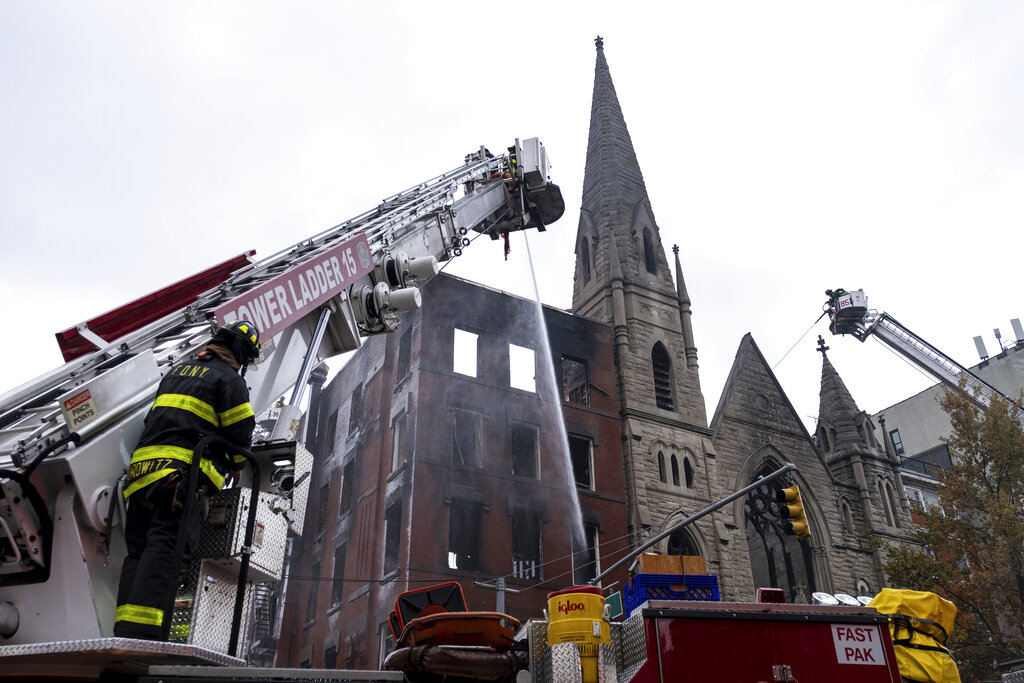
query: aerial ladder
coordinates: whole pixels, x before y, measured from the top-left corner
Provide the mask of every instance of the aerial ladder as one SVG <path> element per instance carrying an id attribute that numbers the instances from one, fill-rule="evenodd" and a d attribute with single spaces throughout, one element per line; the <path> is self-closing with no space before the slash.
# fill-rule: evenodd
<path id="1" fill-rule="evenodd" d="M 533 137 L 496 156 L 483 147 L 465 157 L 464 164 L 383 200 L 378 206 L 257 262 L 251 251 L 57 334 L 66 364 L 0 396 L 0 676 L 60 673 L 100 673 L 114 659 L 129 663 L 166 655 L 176 661 L 222 664 L 243 662 L 245 624 L 238 624 L 241 601 L 251 613 L 255 582 L 281 580 L 285 537 L 301 535 L 312 460 L 299 435 L 305 386 L 321 361 L 358 348 L 364 337 L 396 330 L 403 314 L 421 306 L 419 287 L 439 271 L 439 263 L 460 256 L 475 232 L 497 239 L 530 227 L 542 231 L 565 212 L 560 188 L 550 182 L 547 149 Z M 248 472 L 205 523 L 204 535 L 216 513 L 221 515 L 220 536 L 214 534 L 193 599 L 184 611 L 187 622 L 173 626 L 178 643 L 153 643 L 140 653 L 139 641 L 111 638 L 123 544 L 124 505 L 120 482 L 163 373 L 204 346 L 219 326 L 236 319 L 250 319 L 261 331 L 262 357 L 245 377 L 258 423 Z M 248 572 L 248 585 L 222 590 L 215 600 L 205 598 Z M 196 553 L 203 557 L 203 538 Z"/>
<path id="2" fill-rule="evenodd" d="M 863 289 L 851 290 L 826 290 L 827 301 L 823 307 L 830 320 L 829 329 L 835 335 L 850 335 L 862 342 L 873 336 L 919 368 L 955 390 L 960 390 L 960 383 L 964 382 L 964 390 L 983 407 L 987 407 L 997 397 L 1009 401 L 1005 395 L 899 322 L 887 313 L 868 308 L 868 301 Z"/>

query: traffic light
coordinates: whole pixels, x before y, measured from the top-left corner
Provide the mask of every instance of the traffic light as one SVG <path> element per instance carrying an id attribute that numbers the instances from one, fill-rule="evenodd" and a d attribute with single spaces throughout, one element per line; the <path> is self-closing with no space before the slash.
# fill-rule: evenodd
<path id="1" fill-rule="evenodd" d="M 780 506 L 780 512 L 784 530 L 799 539 L 810 537 L 809 526 L 805 515 L 799 488 L 795 484 L 787 488 L 778 491 L 777 496 Z"/>

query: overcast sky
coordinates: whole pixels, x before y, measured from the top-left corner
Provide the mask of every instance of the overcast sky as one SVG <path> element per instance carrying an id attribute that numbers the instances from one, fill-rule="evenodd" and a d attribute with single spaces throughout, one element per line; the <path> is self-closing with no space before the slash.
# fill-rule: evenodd
<path id="1" fill-rule="evenodd" d="M 710 420 L 743 333 L 751 332 L 808 427 L 817 415 L 821 357 L 814 351 L 825 288 L 865 288 L 873 307 L 883 310 L 967 366 L 978 361 L 972 338 L 981 334 L 994 356 L 996 327 L 1011 340 L 1010 319 L 1024 316 L 1019 290 L 1024 204 L 1022 3 L 1012 2 L 585 2 L 14 2 L 0 0 L 0 321 L 0 394 L 61 364 L 54 333 L 246 250 L 264 257 L 372 207 L 384 198 L 452 167 L 482 144 L 499 151 L 518 138 L 541 137 L 568 205 L 565 216 L 544 234 L 530 234 L 543 302 L 569 308 L 595 60 L 593 37 L 603 35 L 608 62 L 666 248 L 679 243 Z M 875 412 L 933 383 L 878 343 L 829 338 L 830 357 L 862 409 Z M 506 264 L 499 244 L 480 239 L 448 271 L 513 293 L 534 295 L 521 237 Z"/>

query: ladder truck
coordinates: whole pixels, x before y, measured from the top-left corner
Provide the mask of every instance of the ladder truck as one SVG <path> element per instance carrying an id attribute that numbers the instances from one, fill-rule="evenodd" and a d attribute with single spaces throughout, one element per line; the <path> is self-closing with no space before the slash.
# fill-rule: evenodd
<path id="1" fill-rule="evenodd" d="M 862 342 L 873 336 L 929 374 L 953 389 L 959 390 L 961 380 L 965 383 L 965 390 L 983 407 L 987 407 L 996 397 L 1008 400 L 1005 395 L 900 323 L 888 313 L 869 309 L 866 295 L 862 289 L 851 291 L 839 289 L 825 291 L 829 298 L 824 307 L 830 321 L 829 328 L 833 335 L 850 335 Z M 1024 412 L 1019 416 L 1024 420 Z"/>
<path id="2" fill-rule="evenodd" d="M 532 137 L 495 156 L 483 147 L 465 157 L 463 165 L 387 198 L 374 208 L 257 262 L 250 251 L 56 335 L 66 364 L 0 396 L 0 678 L 136 676 L 151 664 L 240 665 L 258 584 L 281 580 L 286 537 L 300 535 L 313 457 L 301 444 L 302 399 L 311 374 L 322 360 L 358 348 L 365 336 L 391 332 L 400 324 L 401 314 L 421 306 L 419 286 L 439 270 L 438 263 L 461 255 L 473 232 L 506 239 L 510 232 L 532 228 L 542 231 L 565 212 L 560 188 L 550 181 L 546 148 Z M 246 472 L 237 487 L 216 494 L 194 555 L 201 561 L 176 599 L 169 643 L 112 638 L 118 578 L 124 551 L 124 500 L 119 485 L 161 378 L 174 362 L 197 352 L 220 325 L 246 318 L 257 325 L 264 343 L 257 370 L 245 376 L 258 424 Z"/>

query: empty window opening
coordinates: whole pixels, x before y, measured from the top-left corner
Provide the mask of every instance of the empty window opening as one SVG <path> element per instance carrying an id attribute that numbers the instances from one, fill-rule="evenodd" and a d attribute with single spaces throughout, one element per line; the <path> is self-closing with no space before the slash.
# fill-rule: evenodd
<path id="1" fill-rule="evenodd" d="M 355 432 L 358 428 L 362 419 L 363 403 L 362 399 L 363 385 L 359 384 L 354 389 L 351 397 L 350 406 L 349 435 Z"/>
<path id="2" fill-rule="evenodd" d="M 600 556 L 598 542 L 598 527 L 593 524 L 585 523 L 583 547 L 579 547 L 578 539 L 573 534 L 573 581 L 578 585 L 583 585 L 600 573 Z"/>
<path id="3" fill-rule="evenodd" d="M 383 572 L 385 576 L 397 571 L 399 564 L 399 552 L 401 537 L 401 526 L 402 506 L 401 499 L 391 504 L 385 511 L 385 548 Z"/>
<path id="4" fill-rule="evenodd" d="M 652 352 L 652 360 L 655 395 L 657 407 L 666 410 L 674 410 L 672 367 L 670 356 L 662 343 L 658 342 L 654 346 Z"/>
<path id="5" fill-rule="evenodd" d="M 454 346 L 453 369 L 455 373 L 477 378 L 477 356 L 479 335 L 455 327 L 454 332 Z"/>
<path id="6" fill-rule="evenodd" d="M 570 435 L 568 438 L 570 454 L 575 482 L 578 488 L 594 489 L 592 454 L 592 442 L 588 438 Z"/>
<path id="7" fill-rule="evenodd" d="M 660 450 L 657 455 L 658 466 L 659 472 L 659 478 L 662 483 L 667 483 L 667 479 L 665 462 L 664 453 Z"/>
<path id="8" fill-rule="evenodd" d="M 403 413 L 395 419 L 392 430 L 393 436 L 393 448 L 392 471 L 396 471 L 400 469 L 404 466 L 406 460 L 407 446 L 407 414 Z"/>
<path id="9" fill-rule="evenodd" d="M 341 545 L 336 548 L 334 554 L 334 562 L 331 595 L 331 606 L 342 604 L 344 591 L 344 582 L 347 545 Z"/>
<path id="10" fill-rule="evenodd" d="M 562 376 L 563 400 L 568 402 L 586 406 L 591 406 L 590 387 L 587 361 L 566 356 L 562 356 Z"/>
<path id="11" fill-rule="evenodd" d="M 325 441 L 323 445 L 326 452 L 326 457 L 330 458 L 334 455 L 335 449 L 335 444 L 337 433 L 338 411 L 336 408 L 331 414 L 328 420 Z"/>
<path id="12" fill-rule="evenodd" d="M 469 467 L 477 466 L 481 434 L 482 416 L 477 413 L 456 409 L 452 411 L 453 417 L 453 445 L 452 462 L 457 465 Z"/>
<path id="13" fill-rule="evenodd" d="M 674 486 L 680 486 L 680 475 L 678 462 L 676 454 L 672 454 L 671 459 L 671 464 L 672 482 Z"/>
<path id="14" fill-rule="evenodd" d="M 343 468 L 341 496 L 339 516 L 343 516 L 351 511 L 353 503 L 354 483 L 354 469 L 355 459 L 348 462 Z"/>
<path id="15" fill-rule="evenodd" d="M 316 530 L 318 535 L 322 535 L 325 531 L 330 502 L 329 497 L 330 485 L 329 482 L 322 485 L 319 492 L 319 505 Z"/>
<path id="16" fill-rule="evenodd" d="M 540 513 L 516 507 L 513 512 L 512 525 L 513 569 L 513 577 L 520 579 L 542 579 L 542 522 Z"/>
<path id="17" fill-rule="evenodd" d="M 683 461 L 683 466 L 684 480 L 686 488 L 693 488 L 694 478 L 694 471 L 688 458 L 684 456 Z"/>
<path id="18" fill-rule="evenodd" d="M 448 565 L 450 569 L 475 570 L 482 570 L 481 546 L 482 504 L 475 502 L 452 498 L 449 510 Z"/>
<path id="19" fill-rule="evenodd" d="M 643 230 L 643 247 L 645 267 L 648 273 L 655 274 L 657 273 L 653 234 L 649 228 L 645 227 Z"/>
<path id="20" fill-rule="evenodd" d="M 535 353 L 533 349 L 510 344 L 509 348 L 510 370 L 510 385 L 514 388 L 536 393 L 536 368 Z"/>
<path id="21" fill-rule="evenodd" d="M 538 427 L 522 424 L 514 424 L 511 429 L 511 448 L 512 472 L 514 476 L 534 479 L 538 478 L 539 463 L 538 444 Z"/>
<path id="22" fill-rule="evenodd" d="M 318 561 L 312 566 L 310 571 L 309 588 L 306 613 L 306 622 L 310 622 L 315 621 L 316 613 L 321 565 Z"/>

